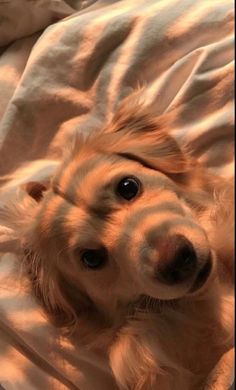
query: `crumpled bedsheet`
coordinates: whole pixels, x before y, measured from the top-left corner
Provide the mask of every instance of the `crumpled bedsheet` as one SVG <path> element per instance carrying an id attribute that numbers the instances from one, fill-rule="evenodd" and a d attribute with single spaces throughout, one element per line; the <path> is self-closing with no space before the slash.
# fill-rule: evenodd
<path id="1" fill-rule="evenodd" d="M 139 85 L 145 85 L 145 102 L 158 114 L 175 109 L 176 115 L 175 125 L 171 132 L 180 142 L 188 142 L 196 157 L 210 169 L 222 176 L 231 177 L 234 172 L 233 164 L 234 154 L 233 144 L 234 132 L 233 98 L 234 56 L 233 41 L 234 5 L 232 0 L 112 0 L 33 0 L 0 0 L 0 203 L 12 198 L 22 184 L 30 180 L 40 180 L 51 176 L 62 157 L 65 146 L 76 132 L 88 133 L 94 131 L 110 118 L 120 101 Z M 27 283 L 20 271 L 17 257 L 18 245 L 11 230 L 0 222 L 0 388 L 7 390 L 45 390 L 49 389 L 116 390 L 106 358 L 74 346 L 48 323 L 34 299 L 28 292 Z M 232 371 L 225 379 L 225 390 L 229 387 L 233 380 Z"/>

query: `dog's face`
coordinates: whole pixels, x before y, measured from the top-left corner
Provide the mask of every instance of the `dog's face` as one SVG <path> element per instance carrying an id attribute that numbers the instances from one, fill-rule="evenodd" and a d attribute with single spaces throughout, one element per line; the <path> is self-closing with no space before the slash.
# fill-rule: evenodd
<path id="1" fill-rule="evenodd" d="M 135 111 L 126 117 L 121 113 L 115 117 L 110 127 L 85 140 L 78 140 L 73 151 L 53 180 L 51 187 L 40 202 L 33 232 L 34 244 L 42 259 L 42 265 L 47 271 L 52 296 L 54 288 L 67 302 L 78 296 L 78 306 L 82 296 L 85 303 L 89 301 L 104 312 L 115 313 L 118 306 L 133 302 L 143 295 L 162 300 L 176 299 L 195 292 L 204 284 L 210 274 L 212 265 L 211 254 L 206 233 L 198 220 L 196 211 L 191 205 L 189 198 L 193 189 L 188 189 L 187 176 L 191 177 L 191 163 L 172 138 L 152 119 Z M 62 289 L 67 289 L 65 295 Z"/>

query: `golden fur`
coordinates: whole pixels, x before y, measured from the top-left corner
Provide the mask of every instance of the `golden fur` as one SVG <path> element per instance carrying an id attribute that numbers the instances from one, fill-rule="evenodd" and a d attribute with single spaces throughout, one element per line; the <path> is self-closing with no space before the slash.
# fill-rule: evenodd
<path id="1" fill-rule="evenodd" d="M 24 255 L 23 265 L 29 276 L 34 293 L 53 323 L 80 342 L 107 354 L 116 380 L 120 389 L 145 390 L 174 390 L 226 389 L 231 368 L 232 353 L 227 352 L 233 347 L 233 310 L 234 240 L 233 184 L 210 174 L 194 160 L 187 148 L 181 148 L 167 132 L 171 124 L 171 114 L 158 119 L 145 109 L 135 94 L 125 100 L 110 124 L 96 134 L 77 138 L 50 184 L 28 183 L 26 189 L 30 196 L 23 194 L 23 199 L 1 209 L 0 216 L 19 238 Z M 189 293 L 194 281 L 192 277 L 184 283 L 170 286 L 151 280 L 154 264 L 160 262 L 160 244 L 180 233 L 194 245 L 201 268 L 211 252 L 212 270 L 204 285 L 193 293 Z M 129 175 L 138 177 L 142 185 L 142 193 L 134 201 L 128 202 L 117 198 L 114 189 L 118 180 Z M 81 262 L 81 252 L 85 249 L 95 249 L 101 246 L 107 250 L 109 261 L 101 270 L 87 270 Z M 214 373 L 221 369 L 215 367 L 218 361 L 224 369 L 219 381 L 214 380 Z"/>

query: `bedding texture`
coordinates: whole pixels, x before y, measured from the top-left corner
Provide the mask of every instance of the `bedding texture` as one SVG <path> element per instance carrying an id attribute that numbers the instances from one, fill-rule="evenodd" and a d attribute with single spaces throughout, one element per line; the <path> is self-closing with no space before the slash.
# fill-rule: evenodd
<path id="1" fill-rule="evenodd" d="M 88 133 L 96 130 L 109 119 L 121 100 L 139 85 L 145 85 L 145 101 L 158 115 L 174 109 L 176 117 L 174 129 L 169 129 L 179 142 L 187 141 L 196 157 L 211 170 L 224 177 L 233 178 L 234 140 L 233 88 L 234 70 L 234 5 L 232 0 L 105 0 L 101 1 L 57 0 L 0 0 L 0 204 L 12 198 L 22 185 L 28 181 L 50 178 L 62 158 L 65 146 L 76 132 Z M 34 299 L 29 293 L 27 283 L 20 271 L 17 259 L 18 245 L 11 230 L 0 222 L 0 387 L 6 390 L 78 389 L 83 390 L 116 390 L 106 358 L 73 345 L 48 323 Z M 227 390 L 233 382 L 233 374 L 230 367 L 224 381 Z"/>

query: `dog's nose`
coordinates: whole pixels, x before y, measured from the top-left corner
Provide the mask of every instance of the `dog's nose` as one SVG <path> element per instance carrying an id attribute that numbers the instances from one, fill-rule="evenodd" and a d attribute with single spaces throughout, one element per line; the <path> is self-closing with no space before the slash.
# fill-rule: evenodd
<path id="1" fill-rule="evenodd" d="M 193 246 L 188 239 L 181 235 L 177 235 L 170 237 L 166 238 L 158 247 L 159 258 L 155 275 L 156 278 L 163 283 L 171 285 L 183 282 L 193 276 L 196 271 L 197 265 L 197 256 Z"/>

